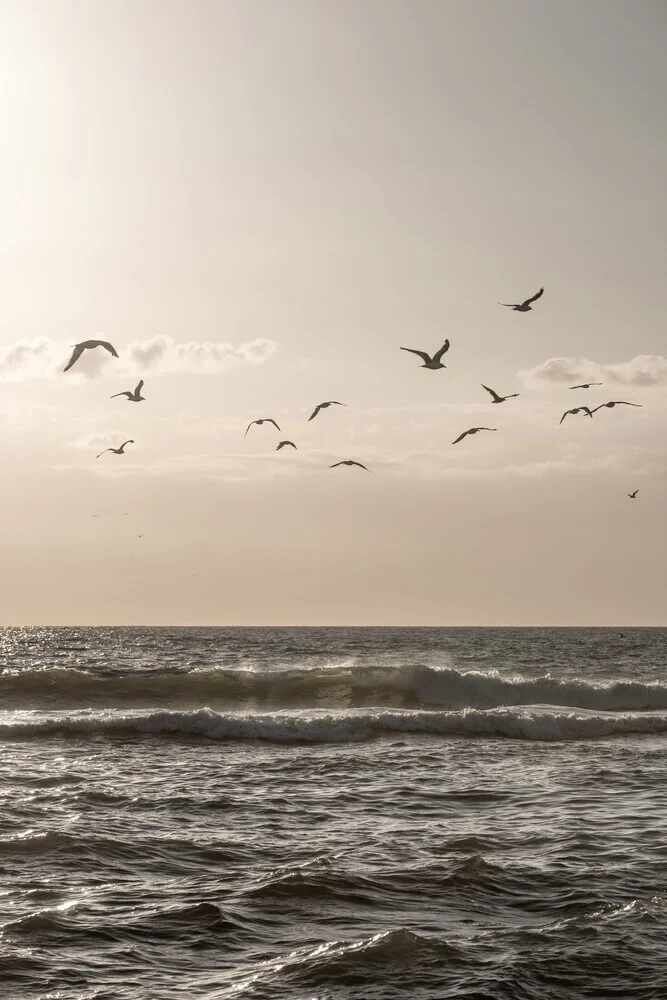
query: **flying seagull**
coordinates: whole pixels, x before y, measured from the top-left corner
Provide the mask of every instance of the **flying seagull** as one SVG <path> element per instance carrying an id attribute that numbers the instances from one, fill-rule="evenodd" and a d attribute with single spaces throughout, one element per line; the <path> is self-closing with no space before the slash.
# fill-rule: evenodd
<path id="1" fill-rule="evenodd" d="M 482 430 L 491 431 L 496 431 L 496 428 L 480 427 L 474 427 L 464 432 L 451 443 L 455 444 L 459 442 L 468 435 L 472 435 L 477 433 Z"/>
<path id="2" fill-rule="evenodd" d="M 596 412 L 596 410 L 603 408 L 612 408 L 617 405 L 629 405 L 635 407 L 641 407 L 643 404 L 637 404 L 631 403 L 624 401 L 609 401 L 594 408 L 592 412 Z"/>
<path id="3" fill-rule="evenodd" d="M 327 408 L 332 405 L 341 405 L 345 406 L 348 404 L 343 404 L 337 401 L 327 401 L 317 405 L 315 409 L 311 415 L 308 419 L 309 421 L 315 418 L 321 410 Z"/>
<path id="4" fill-rule="evenodd" d="M 358 466 L 366 471 L 371 472 L 371 470 L 368 470 L 366 466 L 356 461 L 352 460 L 343 460 L 329 466 L 330 468 L 334 468 L 342 465 L 349 466 Z"/>
<path id="5" fill-rule="evenodd" d="M 592 382 L 590 383 L 584 383 L 569 387 L 571 389 L 575 389 L 582 388 L 587 389 L 593 386 L 598 386 L 604 384 L 601 382 Z"/>
<path id="6" fill-rule="evenodd" d="M 93 349 L 99 347 L 104 347 L 114 358 L 119 356 L 111 343 L 100 340 L 88 340 L 75 345 L 69 361 L 63 371 L 66 372 L 74 365 L 85 349 Z"/>
<path id="7" fill-rule="evenodd" d="M 572 414 L 577 414 L 580 412 L 585 412 L 588 416 L 592 418 L 594 411 L 591 411 L 589 407 L 585 406 L 580 406 L 567 410 L 562 416 L 558 424 L 561 424 L 567 415 Z"/>
<path id="8" fill-rule="evenodd" d="M 297 450 L 297 446 L 291 441 L 287 440 L 283 440 L 278 443 L 276 450 L 280 450 L 286 446 L 290 446 L 296 450 Z"/>
<path id="9" fill-rule="evenodd" d="M 140 380 L 134 391 L 124 391 L 113 395 L 109 398 L 116 398 L 120 396 L 126 396 L 129 401 L 138 402 L 146 399 L 141 394 L 141 390 L 144 384 L 144 380 Z"/>
<path id="10" fill-rule="evenodd" d="M 129 439 L 123 443 L 119 448 L 108 448 L 103 451 L 96 456 L 98 459 L 103 454 L 110 451 L 116 454 L 124 454 L 124 450 L 127 444 L 134 443 L 134 439 Z"/>
<path id="11" fill-rule="evenodd" d="M 505 401 L 510 398 L 514 398 L 518 396 L 518 393 L 505 396 L 501 396 L 497 394 L 494 390 L 483 384 L 481 384 L 486 391 L 490 393 L 493 398 L 492 401 L 494 403 L 501 403 Z"/>
<path id="12" fill-rule="evenodd" d="M 445 368 L 446 366 L 441 363 L 442 356 L 448 351 L 450 344 L 448 338 L 444 344 L 432 357 L 425 352 L 419 350 L 401 347 L 400 349 L 417 355 L 423 359 L 424 363 L 422 367 L 432 370 Z"/>
<path id="13" fill-rule="evenodd" d="M 253 421 L 249 424 L 244 435 L 246 436 L 250 428 L 254 424 L 261 425 L 266 422 L 270 423 L 274 425 L 279 432 L 280 428 L 276 422 L 273 418 L 261 418 Z"/>
<path id="14" fill-rule="evenodd" d="M 634 499 L 636 498 L 638 491 L 638 489 L 636 489 L 633 493 L 627 494 L 629 498 Z"/>
<path id="15" fill-rule="evenodd" d="M 541 297 L 544 292 L 544 286 L 535 295 L 518 304 L 498 303 L 504 306 L 511 308 L 514 310 L 523 312 L 532 310 L 531 304 Z"/>

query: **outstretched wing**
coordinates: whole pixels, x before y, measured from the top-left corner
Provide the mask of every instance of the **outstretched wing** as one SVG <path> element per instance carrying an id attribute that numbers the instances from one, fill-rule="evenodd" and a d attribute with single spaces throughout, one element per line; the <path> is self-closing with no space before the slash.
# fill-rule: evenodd
<path id="1" fill-rule="evenodd" d="M 278 431 L 280 431 L 281 430 L 279 426 L 276 421 L 272 418 L 267 418 L 267 422 L 269 422 L 273 424 Z"/>
<path id="2" fill-rule="evenodd" d="M 616 406 L 617 405 L 629 405 L 637 407 L 641 407 L 643 405 L 641 404 L 635 404 L 625 401 L 615 401 Z"/>
<path id="3" fill-rule="evenodd" d="M 85 348 L 81 345 L 76 345 L 73 351 L 69 361 L 65 368 L 62 370 L 65 372 L 69 370 L 76 362 L 79 359 Z"/>
<path id="4" fill-rule="evenodd" d="M 500 402 L 501 398 L 494 390 L 487 386 L 483 384 L 481 384 L 484 389 L 491 394 L 495 402 Z"/>
<path id="5" fill-rule="evenodd" d="M 122 450 L 126 445 L 130 443 L 134 443 L 134 441 L 133 439 L 129 439 L 125 441 L 124 441 L 120 447 L 121 447 Z"/>
<path id="6" fill-rule="evenodd" d="M 592 412 L 588 406 L 582 406 L 580 409 L 584 411 L 585 413 L 591 417 L 592 417 Z"/>
<path id="7" fill-rule="evenodd" d="M 109 451 L 111 451 L 114 449 L 108 448 L 102 452 L 97 455 L 96 458 L 98 458 L 105 453 Z"/>
<path id="8" fill-rule="evenodd" d="M 562 424 L 566 416 L 577 411 L 572 410 L 568 410 L 563 413 L 563 414 L 560 421 L 559 420 L 559 424 Z"/>
<path id="9" fill-rule="evenodd" d="M 518 304 L 514 303 L 510 304 L 506 303 L 497 303 L 510 308 L 516 308 Z"/>
<path id="10" fill-rule="evenodd" d="M 251 426 L 258 422 L 255 420 L 251 422 L 250 422 L 244 434 L 244 436 L 246 436 Z"/>
<path id="11" fill-rule="evenodd" d="M 109 398 L 116 398 L 120 396 L 127 396 L 129 399 L 132 395 L 132 393 L 128 391 L 123 391 L 113 395 Z"/>
<path id="12" fill-rule="evenodd" d="M 440 362 L 442 357 L 449 349 L 450 343 L 447 338 L 444 344 L 434 355 L 432 360 L 435 362 Z"/>
<path id="13" fill-rule="evenodd" d="M 461 434 L 451 443 L 455 444 L 459 442 L 469 434 L 470 433 L 469 429 Z"/>
<path id="14" fill-rule="evenodd" d="M 418 350 L 401 347 L 400 349 L 417 355 L 422 358 L 425 363 L 430 363 L 431 357 L 425 352 Z"/>
<path id="15" fill-rule="evenodd" d="M 365 470 L 370 472 L 372 470 L 368 470 L 366 466 L 361 463 L 356 461 L 352 461 L 351 464 L 359 467 Z"/>
<path id="16" fill-rule="evenodd" d="M 98 341 L 98 346 L 102 346 L 115 357 L 119 357 L 113 345 L 109 342 L 102 341 Z"/>
<path id="17" fill-rule="evenodd" d="M 317 405 L 315 409 L 311 415 L 308 419 L 308 421 L 309 421 L 315 418 L 320 411 L 321 409 L 321 405 Z"/>
<path id="18" fill-rule="evenodd" d="M 344 460 L 343 460 L 329 466 L 329 468 L 334 468 L 342 465 L 345 464 Z"/>
<path id="19" fill-rule="evenodd" d="M 143 379 L 138 382 L 138 383 L 134 391 L 136 396 L 137 395 L 138 395 L 143 387 L 144 383 Z"/>
<path id="20" fill-rule="evenodd" d="M 534 295 L 530 298 L 526 299 L 521 305 L 526 306 L 534 302 L 542 296 L 544 292 L 544 287 L 541 287 L 539 291 Z"/>

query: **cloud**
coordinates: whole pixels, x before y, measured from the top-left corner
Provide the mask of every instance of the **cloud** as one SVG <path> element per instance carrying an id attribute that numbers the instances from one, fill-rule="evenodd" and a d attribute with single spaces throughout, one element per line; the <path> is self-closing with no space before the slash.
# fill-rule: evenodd
<path id="1" fill-rule="evenodd" d="M 208 374 L 223 372 L 242 364 L 259 364 L 267 360 L 279 348 L 276 342 L 262 338 L 237 345 L 219 341 L 203 341 L 178 342 L 164 335 L 157 335 L 150 339 L 134 341 L 125 346 L 112 338 L 120 357 L 114 360 L 103 348 L 85 352 L 67 377 L 95 378 L 107 371 L 126 372 L 133 374 L 201 373 Z M 73 343 L 57 342 L 47 338 L 36 338 L 31 341 L 19 341 L 0 350 L 0 379 L 7 381 L 19 381 L 36 378 L 52 379 L 60 376 L 71 353 Z M 107 339 L 100 333 L 96 337 Z"/>
<path id="2" fill-rule="evenodd" d="M 641 387 L 649 387 L 667 384 L 667 359 L 661 355 L 638 355 L 625 363 L 605 365 L 582 357 L 560 357 L 552 358 L 531 369 L 518 371 L 518 376 L 528 383 L 570 383 L 594 381 Z"/>

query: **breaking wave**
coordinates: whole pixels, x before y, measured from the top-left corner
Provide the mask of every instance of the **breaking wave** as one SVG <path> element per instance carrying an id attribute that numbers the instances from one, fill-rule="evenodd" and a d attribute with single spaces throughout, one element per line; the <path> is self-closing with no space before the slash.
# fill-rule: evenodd
<path id="1" fill-rule="evenodd" d="M 548 674 L 533 678 L 500 676 L 497 672 L 465 671 L 408 665 L 400 667 L 378 666 L 350 666 L 324 669 L 246 670 L 207 669 L 176 673 L 141 673 L 101 676 L 71 668 L 7 670 L 0 676 L 0 703 L 5 707 L 81 707 L 85 706 L 134 707 L 164 706 L 272 709 L 306 707 L 340 709 L 376 706 L 409 709 L 428 708 L 450 710 L 470 708 L 487 709 L 500 706 L 551 705 L 605 712 L 667 710 L 667 685 L 659 682 L 623 681 L 596 683 L 582 679 L 557 680 Z"/>

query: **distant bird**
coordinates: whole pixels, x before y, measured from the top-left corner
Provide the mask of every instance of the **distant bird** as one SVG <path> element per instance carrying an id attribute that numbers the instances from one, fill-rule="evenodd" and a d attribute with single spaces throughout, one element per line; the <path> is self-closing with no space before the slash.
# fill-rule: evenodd
<path id="1" fill-rule="evenodd" d="M 72 354 L 68 363 L 62 371 L 67 372 L 76 362 L 80 357 L 84 350 L 89 349 L 93 349 L 99 347 L 104 347 L 114 358 L 119 356 L 111 343 L 99 340 L 90 340 L 76 344 Z"/>
<path id="2" fill-rule="evenodd" d="M 468 435 L 473 435 L 483 430 L 490 431 L 496 431 L 496 428 L 480 427 L 474 427 L 464 432 L 451 443 L 456 444 L 462 440 Z"/>
<path id="3" fill-rule="evenodd" d="M 112 395 L 111 399 L 121 396 L 126 396 L 129 401 L 138 402 L 146 399 L 140 394 L 144 384 L 144 380 L 140 380 L 134 391 L 125 391 Z"/>
<path id="4" fill-rule="evenodd" d="M 585 406 L 580 406 L 568 410 L 563 414 L 559 423 L 560 425 L 564 421 L 565 417 L 570 414 L 577 414 L 580 412 L 585 412 L 591 419 L 594 411 L 591 411 L 589 407 Z"/>
<path id="5" fill-rule="evenodd" d="M 432 370 L 447 368 L 441 362 L 442 356 L 448 351 L 450 344 L 448 338 L 444 344 L 432 357 L 425 352 L 419 350 L 401 347 L 400 349 L 418 355 L 423 359 L 424 363 L 422 367 Z"/>
<path id="6" fill-rule="evenodd" d="M 575 389 L 582 388 L 587 389 L 593 386 L 597 386 L 604 384 L 601 382 L 592 382 L 590 383 L 584 383 L 569 387 L 571 389 Z"/>
<path id="7" fill-rule="evenodd" d="M 358 466 L 366 471 L 371 472 L 371 470 L 368 470 L 366 466 L 356 461 L 350 460 L 342 460 L 328 467 L 333 468 L 343 465 L 348 466 Z"/>
<path id="8" fill-rule="evenodd" d="M 96 456 L 98 458 L 105 453 L 110 451 L 116 454 L 124 454 L 124 449 L 128 443 L 134 443 L 134 439 L 129 439 L 123 443 L 119 448 L 108 448 L 103 451 Z"/>
<path id="9" fill-rule="evenodd" d="M 255 424 L 259 426 L 266 422 L 273 424 L 278 431 L 280 431 L 280 427 L 273 418 L 261 418 L 253 421 L 249 424 L 244 435 L 246 436 L 251 426 Z"/>
<path id="10" fill-rule="evenodd" d="M 291 441 L 287 440 L 283 440 L 278 443 L 276 450 L 280 450 L 286 446 L 290 446 L 296 450 L 297 450 L 297 446 Z"/>
<path id="11" fill-rule="evenodd" d="M 144 537 L 143 534 L 138 534 L 137 537 L 140 538 L 140 539 Z"/>
<path id="12" fill-rule="evenodd" d="M 637 495 L 638 491 L 638 489 L 636 489 L 633 493 L 627 494 L 629 498 L 635 499 Z"/>
<path id="13" fill-rule="evenodd" d="M 510 398 L 514 398 L 518 396 L 518 393 L 505 396 L 501 396 L 497 394 L 494 390 L 483 384 L 481 384 L 484 389 L 491 394 L 493 403 L 501 403 L 505 401 Z"/>
<path id="14" fill-rule="evenodd" d="M 97 514 L 93 514 L 92 517 L 98 519 L 99 519 L 99 515 Z"/>
<path id="15" fill-rule="evenodd" d="M 592 412 L 596 412 L 598 409 L 605 408 L 612 408 L 617 405 L 629 405 L 635 407 L 640 407 L 644 404 L 637 404 L 631 403 L 624 401 L 609 401 L 594 408 Z"/>
<path id="16" fill-rule="evenodd" d="M 498 303 L 504 306 L 511 308 L 514 310 L 523 312 L 532 310 L 531 304 L 540 298 L 544 292 L 544 286 L 535 295 L 519 304 Z"/>
<path id="17" fill-rule="evenodd" d="M 332 405 L 341 405 L 345 406 L 348 404 L 344 404 L 337 401 L 327 401 L 317 405 L 315 409 L 311 415 L 308 419 L 309 421 L 315 418 L 320 411 L 321 410 L 327 408 Z"/>

